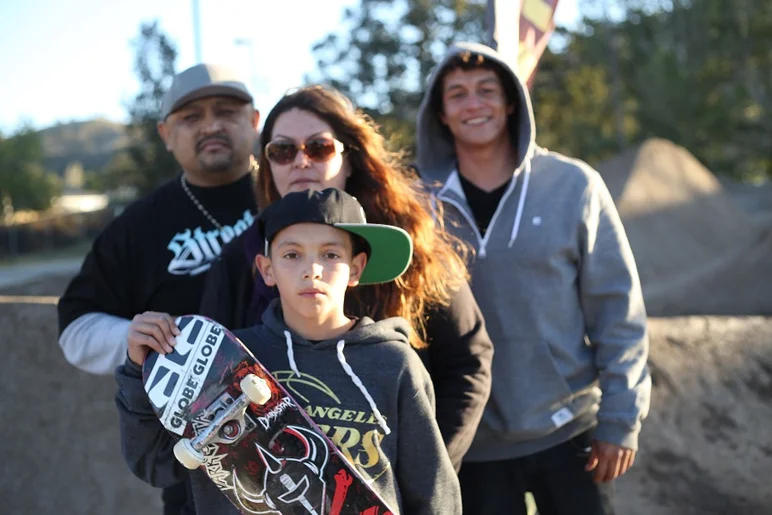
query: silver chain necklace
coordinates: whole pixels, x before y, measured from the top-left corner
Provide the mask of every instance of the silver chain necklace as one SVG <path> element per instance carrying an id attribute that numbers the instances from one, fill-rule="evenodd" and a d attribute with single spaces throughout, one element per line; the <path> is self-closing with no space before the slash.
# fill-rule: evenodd
<path id="1" fill-rule="evenodd" d="M 187 182 L 184 177 L 184 174 L 181 174 L 180 178 L 180 182 L 183 189 L 189 198 L 198 209 L 215 227 L 218 231 L 223 229 L 220 223 L 207 211 L 193 194 L 188 187 Z"/>

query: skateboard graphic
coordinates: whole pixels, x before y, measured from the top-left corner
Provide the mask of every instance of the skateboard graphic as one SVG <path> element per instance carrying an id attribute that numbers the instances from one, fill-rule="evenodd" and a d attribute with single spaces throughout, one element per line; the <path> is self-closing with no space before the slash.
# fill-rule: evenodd
<path id="1" fill-rule="evenodd" d="M 397 513 L 370 488 L 365 480 L 284 388 L 255 358 L 232 333 L 216 322 L 198 315 L 185 315 L 175 320 L 181 332 L 172 353 L 163 356 L 150 350 L 143 366 L 143 383 L 154 411 L 165 428 L 177 440 L 173 451 L 177 460 L 190 470 L 201 468 L 237 509 L 246 514 L 381 515 Z"/>

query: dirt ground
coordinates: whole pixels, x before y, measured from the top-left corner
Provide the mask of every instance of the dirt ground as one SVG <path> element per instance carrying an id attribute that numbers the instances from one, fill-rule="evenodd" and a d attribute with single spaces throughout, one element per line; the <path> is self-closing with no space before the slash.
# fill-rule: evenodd
<path id="1" fill-rule="evenodd" d="M 649 363 L 653 381 L 652 409 L 643 426 L 640 453 L 633 469 L 618 482 L 619 513 L 629 515 L 757 515 L 772 514 L 772 403 L 772 317 L 684 317 L 650 319 L 651 347 Z"/>
<path id="2" fill-rule="evenodd" d="M 651 319 L 651 366 L 654 383 L 652 410 L 643 427 L 640 454 L 632 471 L 617 484 L 620 515 L 759 515 L 772 513 L 772 404 L 772 317 L 689 317 Z M 0 344 L 4 357 L 0 362 L 0 389 L 3 393 L 3 420 L 24 422 L 1 425 L 0 454 L 4 457 L 0 481 L 3 514 L 161 514 L 160 493 L 132 476 L 122 461 L 113 396 L 116 387 L 112 377 L 97 377 L 78 371 L 65 362 L 57 345 L 55 306 L 50 305 L 0 304 Z M 4 295 L 60 295 L 69 277 L 55 276 L 0 291 Z"/>
<path id="3" fill-rule="evenodd" d="M 0 347 L 3 357 L 0 361 L 0 388 L 4 423 L 0 425 L 0 453 L 3 463 L 0 475 L 0 512 L 5 515 L 56 514 L 103 515 L 161 514 L 160 492 L 146 485 L 132 475 L 122 460 L 117 425 L 117 412 L 114 404 L 115 382 L 111 376 L 94 376 L 79 371 L 66 362 L 57 344 L 56 311 L 54 305 L 0 304 Z M 69 279 L 65 277 L 48 277 L 26 285 L 0 290 L 2 295 L 60 295 Z"/>

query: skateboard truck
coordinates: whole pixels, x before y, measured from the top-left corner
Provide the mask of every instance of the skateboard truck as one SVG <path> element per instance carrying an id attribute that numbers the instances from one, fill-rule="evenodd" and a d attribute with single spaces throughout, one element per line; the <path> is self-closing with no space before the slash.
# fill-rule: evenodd
<path id="1" fill-rule="evenodd" d="M 240 387 L 243 393 L 234 400 L 229 396 L 220 399 L 213 410 L 216 414 L 209 424 L 193 439 L 185 438 L 178 441 L 174 447 L 174 454 L 177 460 L 188 469 L 193 470 L 201 466 L 205 458 L 201 450 L 217 439 L 226 443 L 236 443 L 245 430 L 246 409 L 251 402 L 262 406 L 271 399 L 271 391 L 264 379 L 252 374 L 247 374 L 240 382 Z"/>

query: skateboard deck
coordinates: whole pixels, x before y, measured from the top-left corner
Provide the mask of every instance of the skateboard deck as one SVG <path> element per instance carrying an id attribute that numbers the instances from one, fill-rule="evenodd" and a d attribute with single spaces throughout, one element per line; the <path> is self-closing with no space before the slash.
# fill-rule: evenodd
<path id="1" fill-rule="evenodd" d="M 185 315 L 175 320 L 182 333 L 177 337 L 174 352 L 163 355 L 150 351 L 143 365 L 143 384 L 156 414 L 164 427 L 175 438 L 175 457 L 189 469 L 201 468 L 237 509 L 246 514 L 383 515 L 397 513 L 386 504 L 284 388 L 255 358 L 232 333 L 216 322 L 198 315 Z"/>

